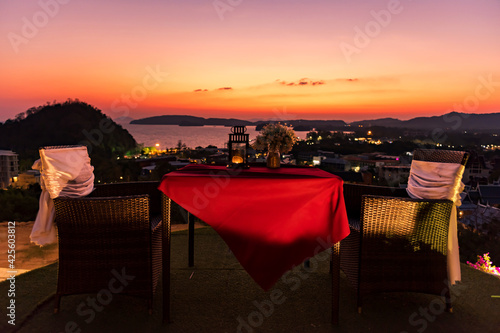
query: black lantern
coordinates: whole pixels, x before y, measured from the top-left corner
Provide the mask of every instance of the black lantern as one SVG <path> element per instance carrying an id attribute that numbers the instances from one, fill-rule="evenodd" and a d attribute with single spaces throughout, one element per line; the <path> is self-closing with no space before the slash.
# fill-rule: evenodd
<path id="1" fill-rule="evenodd" d="M 229 134 L 228 148 L 229 152 L 228 167 L 239 168 L 248 168 L 248 160 L 249 138 L 249 134 L 246 134 L 246 126 L 234 126 L 231 130 L 232 133 Z"/>

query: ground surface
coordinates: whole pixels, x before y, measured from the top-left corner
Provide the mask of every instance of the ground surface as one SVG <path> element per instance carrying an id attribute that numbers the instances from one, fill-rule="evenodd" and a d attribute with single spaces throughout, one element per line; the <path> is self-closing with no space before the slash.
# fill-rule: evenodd
<path id="1" fill-rule="evenodd" d="M 115 295 L 110 303 L 95 313 L 95 317 L 79 314 L 76 310 L 90 297 L 96 298 L 95 294 L 63 297 L 59 314 L 53 315 L 53 296 L 57 282 L 57 263 L 20 275 L 16 280 L 16 326 L 8 325 L 3 309 L 0 324 L 0 332 L 66 332 L 73 325 L 82 332 L 272 332 L 481 332 L 500 332 L 500 298 L 491 297 L 500 294 L 500 279 L 467 267 L 463 264 L 463 282 L 461 286 L 453 289 L 454 301 L 454 314 L 444 313 L 439 298 L 432 295 L 408 293 L 389 293 L 365 297 L 362 315 L 357 313 L 354 292 L 345 279 L 341 280 L 341 301 L 340 324 L 337 328 L 330 324 L 331 298 L 330 276 L 328 272 L 328 260 L 320 260 L 320 265 L 311 272 L 300 267 L 266 292 L 259 288 L 242 268 L 219 236 L 210 227 L 196 230 L 195 249 L 195 267 L 187 267 L 187 236 L 185 231 L 177 232 L 172 235 L 172 247 L 171 324 L 163 325 L 161 321 L 161 297 L 156 296 L 153 315 L 148 315 L 145 301 L 122 295 Z M 6 281 L 0 284 L 0 296 L 7 294 L 9 285 Z"/>

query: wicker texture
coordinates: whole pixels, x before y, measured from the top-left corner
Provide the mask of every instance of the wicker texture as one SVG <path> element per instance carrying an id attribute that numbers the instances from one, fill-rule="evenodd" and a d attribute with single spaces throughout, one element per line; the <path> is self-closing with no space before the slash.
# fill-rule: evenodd
<path id="1" fill-rule="evenodd" d="M 458 164 L 465 165 L 469 156 L 468 152 L 460 151 L 443 150 L 427 149 L 415 149 L 413 159 L 417 160 L 433 162 L 446 163 L 453 163 Z"/>
<path id="2" fill-rule="evenodd" d="M 57 146 L 43 146 L 39 148 L 39 150 L 43 150 L 60 149 L 65 149 L 74 148 L 87 147 L 83 145 L 59 145 Z"/>
<path id="3" fill-rule="evenodd" d="M 158 182 L 121 183 L 98 186 L 89 197 L 79 198 L 60 198 L 54 199 L 59 242 L 59 260 L 58 283 L 56 297 L 56 312 L 58 311 L 61 296 L 74 294 L 97 293 L 102 289 L 109 290 L 111 281 L 124 273 L 131 278 L 124 284 L 121 293 L 141 297 L 148 300 L 148 306 L 151 313 L 153 296 L 161 270 L 162 238 L 163 226 L 160 215 L 152 215 L 154 206 L 161 208 L 160 198 L 161 194 L 157 189 Z M 120 282 L 114 282 L 116 287 L 120 286 Z M 159 201 L 153 204 L 154 199 Z"/>
<path id="4" fill-rule="evenodd" d="M 172 201 L 165 194 L 161 193 L 161 214 L 164 226 L 162 230 L 162 263 L 163 269 L 162 282 L 163 294 L 162 298 L 163 308 L 162 320 L 165 324 L 170 322 L 170 265 L 171 243 L 171 213 Z"/>
<path id="5" fill-rule="evenodd" d="M 361 310 L 363 297 L 373 293 L 395 291 L 406 291 L 421 292 L 439 295 L 444 291 L 449 307 L 449 291 L 446 286 L 447 274 L 447 262 L 446 258 L 449 220 L 453 202 L 449 200 L 418 200 L 408 198 L 362 195 L 360 228 L 351 227 L 351 234 L 341 242 L 340 251 L 340 266 L 346 275 L 349 282 L 357 290 L 358 306 Z M 346 192 L 345 197 L 346 203 L 351 199 L 348 195 L 354 192 Z"/>
<path id="6" fill-rule="evenodd" d="M 161 198 L 162 192 L 158 190 L 159 182 L 157 181 L 143 181 L 139 182 L 134 182 L 114 183 L 99 185 L 94 190 L 88 197 L 102 197 L 125 196 L 141 194 L 148 194 L 150 198 L 150 213 L 153 217 L 161 214 Z"/>
<path id="7" fill-rule="evenodd" d="M 369 185 L 357 184 L 344 183 L 343 187 L 346 209 L 351 226 L 356 225 L 358 226 L 357 229 L 359 229 L 359 223 L 361 216 L 361 210 L 362 196 L 365 195 L 392 196 L 390 197 L 408 197 L 407 191 L 403 188 L 399 188 L 382 186 L 373 186 Z"/>
<path id="8" fill-rule="evenodd" d="M 334 249 L 334 257 L 340 256 L 340 266 L 357 292 L 358 307 L 361 312 L 362 296 L 378 292 L 407 291 L 444 295 L 447 309 L 451 310 L 450 292 L 447 280 L 447 247 L 450 216 L 455 204 L 450 200 L 425 200 L 409 199 L 405 189 L 362 185 L 344 184 L 344 196 L 351 230 L 351 234 L 341 242 L 340 250 Z M 423 149 L 416 149 L 413 158 L 417 160 L 444 163 L 466 164 L 469 154 L 462 151 Z"/>

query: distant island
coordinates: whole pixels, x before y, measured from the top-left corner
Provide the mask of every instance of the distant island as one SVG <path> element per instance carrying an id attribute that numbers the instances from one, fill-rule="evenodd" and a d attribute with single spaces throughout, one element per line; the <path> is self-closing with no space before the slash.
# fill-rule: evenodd
<path id="1" fill-rule="evenodd" d="M 243 120 L 236 119 L 216 118 L 206 118 L 193 116 L 183 115 L 164 115 L 160 116 L 156 116 L 134 120 L 129 123 L 134 124 L 157 125 L 168 125 L 191 126 L 251 126 L 255 124 L 251 122 Z"/>
<path id="2" fill-rule="evenodd" d="M 131 121 L 130 124 L 157 125 L 168 125 L 191 126 L 256 126 L 256 130 L 260 130 L 264 125 L 274 121 L 249 121 L 231 118 L 207 118 L 184 115 L 164 115 L 162 116 L 158 116 L 145 118 Z M 281 121 L 293 126 L 295 130 L 304 131 L 315 129 L 325 129 L 329 128 L 334 129 L 343 129 L 346 125 L 345 121 L 335 120 L 292 120 L 290 121 Z"/>
<path id="3" fill-rule="evenodd" d="M 401 128 L 416 129 L 441 128 L 447 130 L 471 130 L 498 131 L 500 128 L 500 113 L 476 114 L 472 114 L 456 112 L 451 112 L 440 116 L 424 117 L 417 117 L 404 121 L 393 118 L 385 118 L 370 120 L 359 121 L 350 123 L 351 126 L 356 126 L 361 125 L 365 127 L 370 127 L 375 126 Z"/>
<path id="4" fill-rule="evenodd" d="M 295 120 L 283 120 L 282 123 L 286 123 L 293 126 L 295 130 L 299 131 L 322 130 L 337 130 L 346 129 L 346 127 L 382 127 L 421 130 L 432 128 L 440 128 L 444 130 L 467 130 L 498 131 L 500 127 L 500 113 L 478 114 L 471 114 L 456 112 L 451 112 L 440 116 L 424 117 L 418 117 L 407 120 L 401 120 L 393 118 L 384 118 L 347 123 L 341 120 L 307 120 L 303 119 Z M 133 124 L 154 125 L 204 126 L 256 126 L 256 130 L 260 130 L 265 124 L 277 121 L 249 121 L 231 118 L 207 118 L 185 115 L 162 115 L 134 120 L 129 123 Z"/>

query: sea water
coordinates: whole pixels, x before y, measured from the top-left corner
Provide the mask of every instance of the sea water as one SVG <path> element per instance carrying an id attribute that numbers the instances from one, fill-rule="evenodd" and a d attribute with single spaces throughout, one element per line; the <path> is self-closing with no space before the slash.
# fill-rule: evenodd
<path id="1" fill-rule="evenodd" d="M 195 148 L 199 146 L 204 147 L 211 145 L 221 148 L 227 148 L 228 135 L 231 131 L 231 127 L 219 126 L 189 126 L 167 125 L 152 125 L 130 124 L 121 124 L 123 128 L 127 130 L 135 139 L 140 144 L 144 144 L 145 147 L 151 147 L 159 144 L 160 149 L 173 148 L 178 146 L 179 140 L 189 148 Z M 250 141 L 255 139 L 259 132 L 255 130 L 255 126 L 247 126 L 247 131 Z M 296 134 L 300 139 L 305 139 L 307 132 L 297 131 Z"/>

